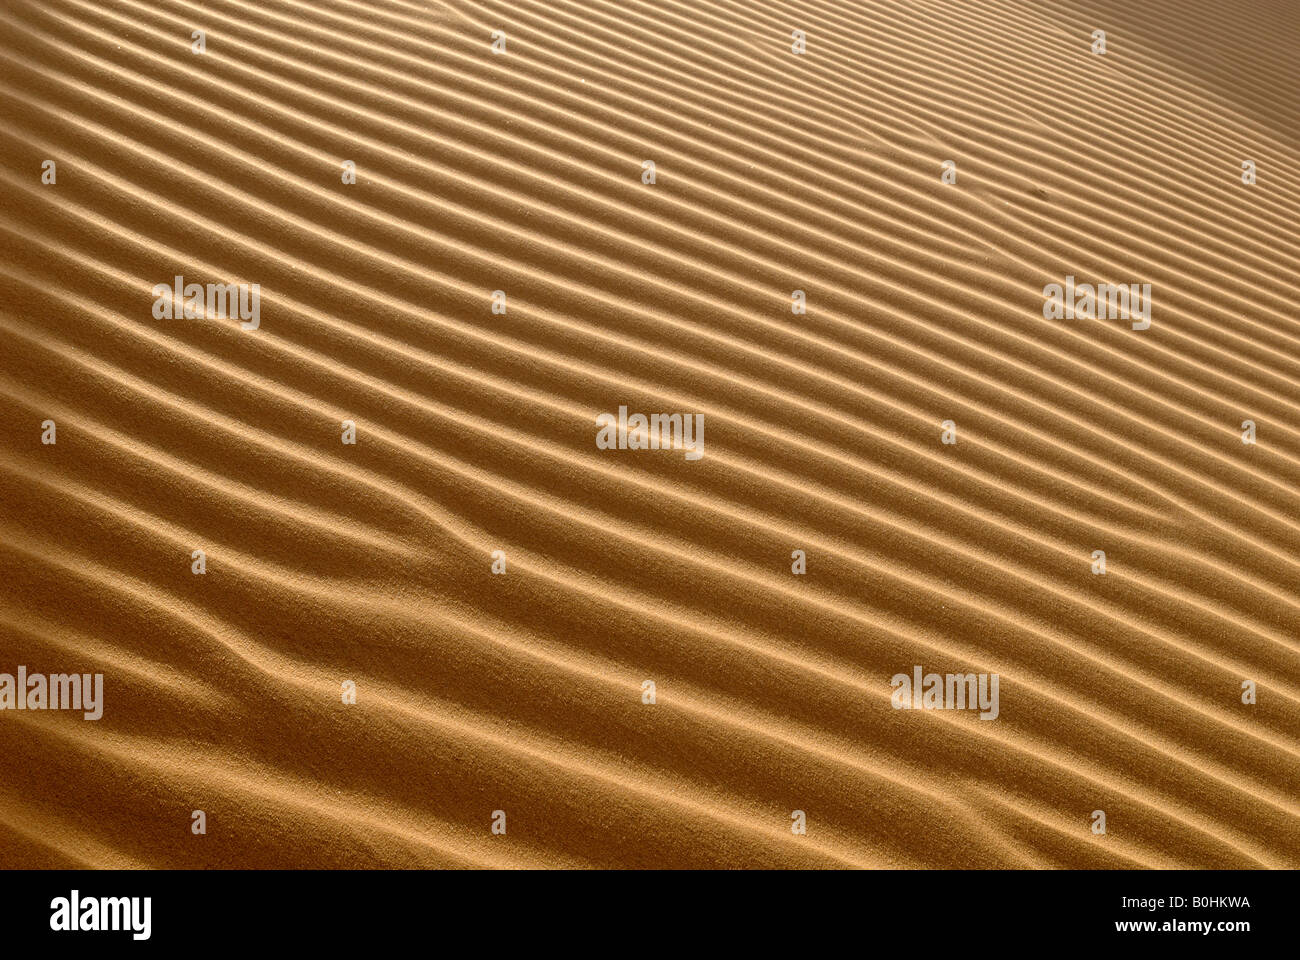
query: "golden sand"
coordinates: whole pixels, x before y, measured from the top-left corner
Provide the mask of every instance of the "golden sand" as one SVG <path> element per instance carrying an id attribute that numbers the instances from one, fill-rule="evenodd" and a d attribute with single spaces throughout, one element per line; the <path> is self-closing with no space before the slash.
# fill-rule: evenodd
<path id="1" fill-rule="evenodd" d="M 1300 865 L 1300 97 L 1300 11 L 1293 3 L 763 0 L 15 0 L 0 17 L 0 672 L 103 673 L 105 713 L 0 710 L 0 866 L 1275 867 Z M 1000 711 L 893 709 L 890 678 L 914 670 L 1000 676 Z M 1152 323 L 1043 316 L 1044 287 L 1064 280 L 1151 285 Z M 705 453 L 597 446 L 597 417 L 619 411 L 703 416 Z M 261 320 L 153 315 L 154 286 L 192 282 L 259 284 Z"/>

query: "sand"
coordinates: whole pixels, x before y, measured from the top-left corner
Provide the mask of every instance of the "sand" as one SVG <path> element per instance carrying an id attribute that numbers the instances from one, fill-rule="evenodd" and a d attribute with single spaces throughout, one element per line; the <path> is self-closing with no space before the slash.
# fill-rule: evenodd
<path id="1" fill-rule="evenodd" d="M 1292 3 L 762 0 L 211 0 L 15 0 L 0 16 L 0 672 L 104 674 L 103 718 L 68 710 L 0 710 L 0 867 L 1300 867 L 1300 147 L 1300 13 Z M 916 669 L 999 676 L 999 711 L 895 709 L 890 678 Z M 597 416 L 629 412 L 704 416 L 704 452 L 597 447 Z M 1151 284 L 1149 329 L 1120 318 L 1044 318 L 1045 286 L 1085 283 Z M 156 316 L 155 284 L 258 284 L 259 318 Z"/>

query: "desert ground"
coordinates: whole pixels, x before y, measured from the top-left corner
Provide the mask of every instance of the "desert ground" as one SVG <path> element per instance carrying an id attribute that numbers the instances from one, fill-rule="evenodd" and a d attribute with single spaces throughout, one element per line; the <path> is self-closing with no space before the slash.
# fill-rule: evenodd
<path id="1" fill-rule="evenodd" d="M 895 0 L 13 0 L 0 20 L 0 674 L 103 676 L 102 717 L 15 697 L 0 713 L 0 867 L 1084 868 L 1296 868 L 1300 857 L 1300 8 L 1287 0 Z M 998 711 L 899 707 L 896 675 L 998 676 Z M 1047 288 L 1066 281 L 1147 289 L 1148 326 L 1124 316 L 1049 316 Z M 620 411 L 705 424 L 696 451 L 630 430 L 602 447 L 597 419 Z M 257 286 L 256 318 L 166 303 L 175 284 Z"/>

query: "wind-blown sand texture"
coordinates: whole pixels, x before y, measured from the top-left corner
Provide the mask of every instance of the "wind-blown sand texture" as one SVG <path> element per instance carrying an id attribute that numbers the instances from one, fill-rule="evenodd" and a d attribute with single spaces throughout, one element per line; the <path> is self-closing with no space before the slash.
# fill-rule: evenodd
<path id="1" fill-rule="evenodd" d="M 16 0 L 0 8 L 0 671 L 104 673 L 104 718 L 57 711 L 0 711 L 0 866 L 1293 867 L 1300 865 L 1300 98 L 1300 10 L 1294 3 L 764 0 Z M 596 416 L 618 410 L 704 413 L 706 454 L 596 449 Z M 1043 286 L 1065 279 L 1152 284 L 1153 322 L 1043 318 Z M 1000 675 L 1000 712 L 894 710 L 890 677 L 923 669 Z M 173 279 L 261 284 L 260 327 L 217 318 L 155 319 L 153 286 Z"/>

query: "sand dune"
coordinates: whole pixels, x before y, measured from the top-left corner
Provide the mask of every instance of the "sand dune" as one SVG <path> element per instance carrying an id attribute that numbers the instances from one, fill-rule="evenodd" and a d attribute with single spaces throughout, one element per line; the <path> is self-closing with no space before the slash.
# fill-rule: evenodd
<path id="1" fill-rule="evenodd" d="M 1300 148 L 1300 14 L 1284 0 L 1072 3 L 813 0 L 438 0 L 19 0 L 0 9 L 0 583 L 0 672 L 104 674 L 103 718 L 68 710 L 0 710 L 0 867 L 1300 867 Z M 897 709 L 892 677 L 924 672 L 999 676 L 998 711 Z M 1150 322 L 1045 316 L 1046 288 L 1074 283 L 1150 285 Z M 701 449 L 601 449 L 597 417 L 628 412 L 703 417 Z M 159 316 L 159 292 L 177 277 L 198 284 L 258 284 L 258 316 Z"/>

